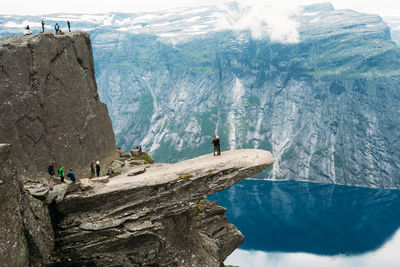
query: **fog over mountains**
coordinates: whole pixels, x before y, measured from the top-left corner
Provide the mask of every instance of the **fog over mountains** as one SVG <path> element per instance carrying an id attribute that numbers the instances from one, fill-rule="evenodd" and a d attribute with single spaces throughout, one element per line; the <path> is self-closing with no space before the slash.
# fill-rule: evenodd
<path id="1" fill-rule="evenodd" d="M 65 30 L 67 18 L 71 21 L 72 29 L 89 31 L 92 39 L 97 81 L 101 100 L 108 105 L 118 145 L 126 149 L 141 144 L 158 160 L 172 162 L 210 152 L 212 135 L 217 134 L 221 137 L 223 150 L 254 147 L 271 150 L 277 161 L 271 169 L 259 177 L 278 179 L 301 179 L 334 183 L 378 187 L 400 187 L 399 160 L 400 116 L 398 107 L 400 82 L 400 51 L 396 42 L 400 43 L 400 18 L 382 18 L 377 15 L 359 13 L 351 10 L 336 10 L 328 3 L 302 7 L 289 12 L 266 6 L 250 6 L 233 2 L 224 5 L 170 10 L 163 12 L 130 14 L 116 13 L 91 15 L 79 14 L 62 14 L 46 15 L 46 30 L 50 31 L 57 20 Z M 41 16 L 0 16 L 0 37 L 21 33 L 26 23 L 39 32 Z"/>

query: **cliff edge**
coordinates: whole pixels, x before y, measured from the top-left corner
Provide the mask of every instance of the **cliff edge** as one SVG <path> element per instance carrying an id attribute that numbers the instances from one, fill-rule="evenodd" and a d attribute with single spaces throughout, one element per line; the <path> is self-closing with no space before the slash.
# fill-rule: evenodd
<path id="1" fill-rule="evenodd" d="M 87 191 L 78 191 L 67 194 L 63 201 L 57 202 L 57 209 L 60 214 L 53 263 L 59 266 L 70 263 L 92 266 L 219 266 L 244 240 L 243 235 L 224 216 L 226 209 L 218 206 L 216 202 L 208 202 L 205 198 L 263 170 L 275 161 L 271 153 L 265 150 L 249 149 L 223 152 L 221 156 L 216 157 L 210 154 L 173 164 L 160 164 L 126 167 L 121 175 L 109 179 L 106 183 L 92 182 Z"/>
<path id="2" fill-rule="evenodd" d="M 25 36 L 15 36 L 0 40 L 0 143 L 7 143 L 12 144 L 12 155 L 17 167 L 18 176 L 43 181 L 43 177 L 48 178 L 47 167 L 51 161 L 55 161 L 56 165 L 74 169 L 78 176 L 86 174 L 91 160 L 100 160 L 104 163 L 115 155 L 115 139 L 107 108 L 99 99 L 96 82 L 94 76 L 94 66 L 89 33 L 75 32 L 60 36 L 49 34 L 40 34 Z"/>

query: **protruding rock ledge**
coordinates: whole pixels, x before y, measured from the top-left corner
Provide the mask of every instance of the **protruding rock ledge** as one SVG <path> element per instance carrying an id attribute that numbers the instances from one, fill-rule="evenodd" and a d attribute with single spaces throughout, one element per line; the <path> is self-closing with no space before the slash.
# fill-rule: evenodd
<path id="1" fill-rule="evenodd" d="M 243 242 L 243 237 L 239 231 L 227 221 L 224 214 L 225 210 L 214 203 L 199 201 L 208 196 L 231 186 L 237 182 L 261 171 L 273 163 L 274 159 L 271 153 L 263 150 L 249 149 L 223 152 L 221 156 L 206 155 L 177 163 L 151 166 L 144 173 L 129 177 L 128 172 L 112 178 L 106 183 L 95 183 L 95 187 L 89 191 L 69 193 L 61 202 L 57 203 L 57 208 L 64 216 L 59 225 L 59 237 L 56 243 L 58 251 L 57 255 L 69 255 L 73 254 L 79 264 L 93 263 L 110 266 L 118 265 L 131 266 L 156 264 L 160 266 L 220 266 L 227 256 Z M 62 262 L 67 259 L 60 258 L 53 260 Z"/>

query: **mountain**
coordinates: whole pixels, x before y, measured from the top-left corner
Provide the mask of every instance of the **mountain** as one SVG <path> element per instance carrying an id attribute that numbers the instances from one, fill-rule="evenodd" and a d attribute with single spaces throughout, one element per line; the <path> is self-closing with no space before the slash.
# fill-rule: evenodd
<path id="1" fill-rule="evenodd" d="M 179 9 L 156 13 L 77 15 L 64 14 L 46 15 L 47 25 L 54 25 L 54 21 L 70 19 L 73 29 L 90 31 L 93 46 L 96 76 L 100 97 L 108 106 L 118 145 L 126 149 L 141 144 L 159 161 L 173 162 L 212 151 L 211 139 L 214 134 L 220 135 L 223 150 L 242 148 L 260 148 L 270 150 L 278 161 L 258 178 L 281 179 L 300 179 L 350 185 L 391 188 L 400 188 L 399 161 L 400 116 L 398 108 L 400 77 L 400 51 L 391 36 L 390 28 L 379 16 L 347 10 L 336 10 L 328 3 L 305 6 L 291 13 L 265 6 L 251 6 L 234 2 L 219 6 Z M 3 36 L 22 29 L 25 24 L 34 25 L 38 30 L 41 17 L 12 17 L 1 16 L 0 21 L 0 32 Z"/>
<path id="2" fill-rule="evenodd" d="M 55 161 L 55 166 L 65 166 L 68 170 L 72 167 L 79 178 L 88 173 L 90 162 L 98 159 L 104 167 L 116 156 L 115 138 L 106 105 L 100 101 L 94 76 L 94 66 L 90 38 L 87 33 L 75 32 L 64 36 L 56 36 L 48 34 L 41 34 L 11 37 L 0 40 L 0 143 L 7 143 L 12 144 L 12 153 L 19 175 L 31 180 L 48 181 L 47 167 L 51 161 Z"/>

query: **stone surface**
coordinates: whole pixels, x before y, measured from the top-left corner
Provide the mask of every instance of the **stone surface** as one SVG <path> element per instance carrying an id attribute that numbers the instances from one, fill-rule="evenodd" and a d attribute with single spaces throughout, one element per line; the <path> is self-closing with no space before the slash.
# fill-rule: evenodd
<path id="1" fill-rule="evenodd" d="M 60 36 L 41 34 L 11 37 L 0 40 L 0 142 L 12 143 L 12 152 L 19 175 L 43 182 L 43 178 L 48 178 L 47 167 L 50 161 L 54 160 L 57 167 L 62 165 L 67 169 L 73 168 L 78 178 L 87 175 L 89 163 L 93 160 L 99 160 L 106 163 L 111 158 L 117 156 L 114 135 L 106 105 L 99 100 L 96 82 L 94 78 L 94 67 L 90 39 L 87 33 L 76 32 Z"/>
<path id="2" fill-rule="evenodd" d="M 148 167 L 149 169 L 150 165 L 146 165 L 148 166 L 142 166 L 136 167 L 129 171 L 127 175 L 129 176 L 133 176 L 141 174 L 145 172 Z"/>
<path id="3" fill-rule="evenodd" d="M 121 173 L 124 165 L 124 162 L 123 162 L 119 160 L 113 160 L 109 166 L 108 171 L 108 173 Z"/>
<path id="4" fill-rule="evenodd" d="M 84 178 L 86 179 L 80 179 L 79 181 L 79 185 L 80 189 L 84 191 L 91 190 L 94 188 L 94 184 L 92 180 L 90 179 Z"/>
<path id="5" fill-rule="evenodd" d="M 0 177 L 3 182 L 0 186 L 0 265 L 5 267 L 26 266 L 46 263 L 54 246 L 54 235 L 51 223 L 48 209 L 42 202 L 26 194 L 22 187 L 22 183 L 18 180 L 15 165 L 11 159 L 11 147 L 8 145 L 0 144 Z"/>
<path id="6" fill-rule="evenodd" d="M 103 183 L 107 183 L 109 181 L 109 177 L 108 176 L 104 176 L 102 177 L 97 177 L 92 179 L 93 182 Z"/>
<path id="7" fill-rule="evenodd" d="M 144 173 L 134 176 L 128 176 L 129 172 L 115 177 L 103 184 L 97 183 L 92 191 L 68 193 L 62 202 L 57 203 L 57 210 L 63 215 L 58 227 L 58 238 L 56 242 L 56 252 L 53 261 L 62 264 L 71 262 L 78 265 L 93 264 L 104 266 L 139 266 L 146 265 L 169 266 L 219 266 L 229 254 L 243 242 L 243 237 L 239 231 L 227 221 L 224 214 L 226 210 L 210 202 L 198 202 L 208 196 L 231 186 L 235 183 L 262 170 L 274 162 L 271 153 L 263 150 L 250 149 L 225 152 L 216 158 L 211 154 L 173 164 L 152 164 Z"/>
<path id="8" fill-rule="evenodd" d="M 25 183 L 24 186 L 24 190 L 28 192 L 27 193 L 34 197 L 41 199 L 45 199 L 47 197 L 49 190 L 49 186 L 39 183 Z"/>

